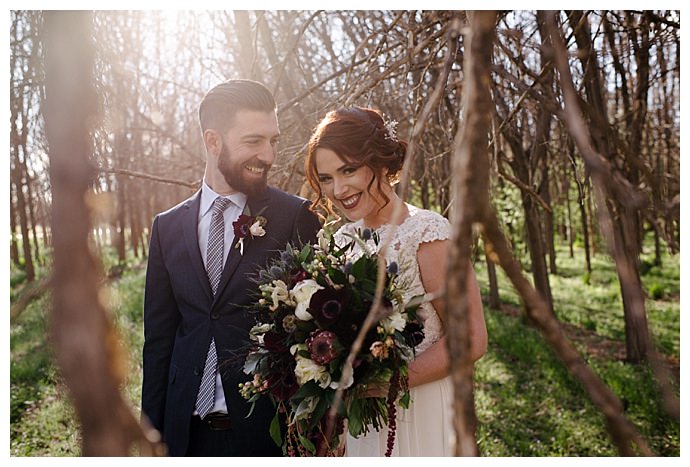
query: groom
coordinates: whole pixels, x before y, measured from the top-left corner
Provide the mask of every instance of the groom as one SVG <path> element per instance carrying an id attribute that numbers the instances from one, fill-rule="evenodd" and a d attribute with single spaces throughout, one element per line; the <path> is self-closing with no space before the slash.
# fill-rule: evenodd
<path id="1" fill-rule="evenodd" d="M 239 394 L 237 385 L 247 379 L 237 355 L 248 339 L 248 331 L 255 322 L 243 308 L 253 300 L 251 276 L 289 243 L 312 242 L 320 226 L 317 217 L 308 210 L 308 201 L 266 186 L 267 174 L 275 158 L 279 133 L 275 101 L 266 86 L 250 80 L 229 80 L 211 89 L 200 102 L 199 117 L 206 155 L 206 166 L 202 188 L 190 198 L 155 218 L 152 229 L 145 288 L 142 411 L 161 434 L 172 456 L 261 456 L 280 455 L 281 451 L 269 436 L 269 427 L 276 410 L 267 400 L 260 400 L 248 418 L 250 406 Z"/>

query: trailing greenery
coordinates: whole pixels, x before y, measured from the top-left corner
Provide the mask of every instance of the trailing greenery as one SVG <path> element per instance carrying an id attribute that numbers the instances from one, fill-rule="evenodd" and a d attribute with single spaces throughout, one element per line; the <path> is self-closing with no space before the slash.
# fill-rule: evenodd
<path id="1" fill-rule="evenodd" d="M 523 316 L 485 308 L 489 337 L 489 351 L 476 365 L 476 400 L 479 446 L 483 456 L 616 456 L 617 452 L 608 437 L 603 418 L 593 406 L 577 381 L 571 377 L 537 332 L 528 326 Z M 569 258 L 567 249 L 558 251 L 558 275 L 550 276 L 557 316 L 590 338 L 575 341 L 579 351 L 594 370 L 625 403 L 627 415 L 640 431 L 657 455 L 680 456 L 680 426 L 663 413 L 654 377 L 646 366 L 624 364 L 614 350 L 624 349 L 623 315 L 615 269 L 605 255 L 595 254 L 589 285 L 582 280 L 583 252 L 577 248 L 575 258 Z M 52 361 L 47 339 L 49 299 L 47 295 L 30 304 L 10 328 L 10 452 L 12 456 L 76 456 L 80 454 L 80 435 L 67 392 Z M 138 417 L 141 389 L 141 351 L 143 343 L 143 295 L 145 271 L 143 265 L 128 261 L 121 277 L 110 282 L 108 296 L 113 319 L 120 333 L 129 364 L 129 377 L 122 391 Z M 662 352 L 679 360 L 680 320 L 679 287 L 679 258 L 664 256 L 661 266 L 649 266 L 642 277 L 643 285 L 650 295 L 647 305 L 650 328 Z M 510 309 L 519 309 L 519 300 L 499 269 L 500 300 Z M 485 265 L 480 261 L 474 266 L 484 295 L 488 290 Z M 12 287 L 23 287 L 20 273 L 10 271 Z M 656 283 L 663 290 L 654 300 L 650 289 Z M 645 255 L 643 261 L 652 261 Z"/>

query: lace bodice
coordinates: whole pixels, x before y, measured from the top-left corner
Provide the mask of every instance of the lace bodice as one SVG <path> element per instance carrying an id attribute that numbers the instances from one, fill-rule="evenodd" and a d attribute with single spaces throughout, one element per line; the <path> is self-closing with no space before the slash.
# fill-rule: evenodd
<path id="1" fill-rule="evenodd" d="M 386 262 L 396 261 L 399 267 L 398 284 L 402 287 L 405 303 L 415 296 L 422 295 L 426 292 L 422 284 L 420 271 L 416 256 L 420 244 L 440 240 L 444 240 L 450 238 L 450 225 L 447 219 L 437 213 L 406 204 L 410 214 L 398 227 L 386 224 L 375 230 L 383 243 L 389 233 L 389 229 L 396 229 L 386 254 Z M 424 329 L 424 339 L 416 348 L 416 353 L 421 354 L 444 335 L 442 324 L 438 315 L 430 302 L 425 302 L 419 307 L 418 316 L 423 321 Z M 342 226 L 335 234 L 335 240 L 338 245 L 343 245 L 351 240 L 345 234 L 353 234 L 357 231 L 365 228 L 363 221 L 359 220 Z M 350 253 L 355 259 L 363 254 L 359 245 L 355 244 L 355 249 Z M 372 252 L 376 247 L 372 239 L 366 242 Z"/>

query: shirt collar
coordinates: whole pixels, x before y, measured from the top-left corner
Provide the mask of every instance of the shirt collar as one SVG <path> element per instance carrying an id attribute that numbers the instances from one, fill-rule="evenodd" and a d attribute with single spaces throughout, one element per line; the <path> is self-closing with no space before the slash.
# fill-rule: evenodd
<path id="1" fill-rule="evenodd" d="M 213 190 L 204 180 L 202 184 L 200 207 L 200 218 L 206 214 L 211 208 L 216 198 L 220 195 Z M 232 194 L 223 196 L 231 201 L 243 211 L 247 201 L 247 195 L 241 192 L 237 192 Z"/>

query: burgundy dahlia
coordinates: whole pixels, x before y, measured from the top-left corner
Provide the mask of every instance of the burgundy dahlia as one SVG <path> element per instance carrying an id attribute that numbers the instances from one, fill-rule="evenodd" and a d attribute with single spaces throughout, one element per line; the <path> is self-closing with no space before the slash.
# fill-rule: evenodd
<path id="1" fill-rule="evenodd" d="M 306 341 L 311 358 L 314 362 L 320 365 L 324 365 L 330 362 L 338 356 L 338 351 L 336 348 L 337 336 L 331 331 L 322 330 L 320 331 L 314 331 Z"/>

